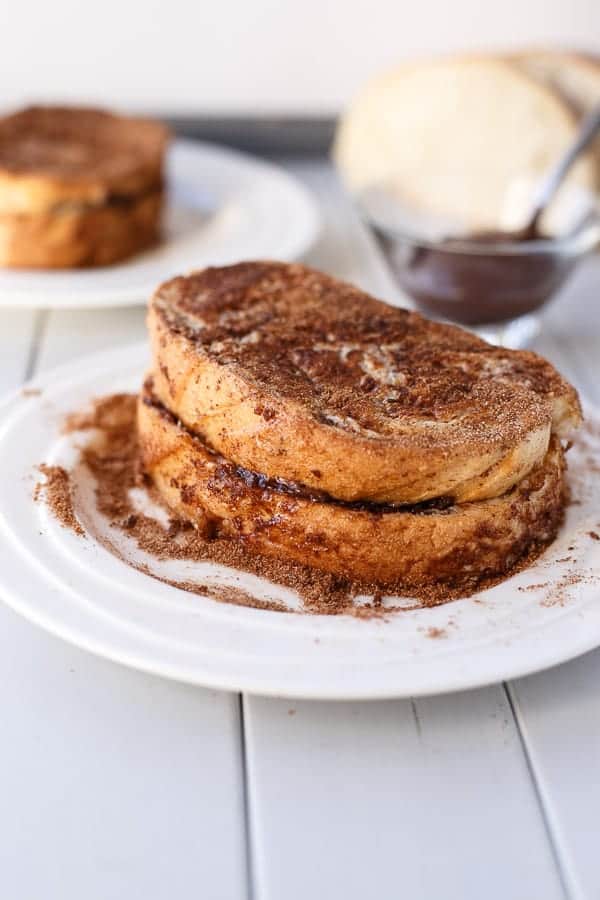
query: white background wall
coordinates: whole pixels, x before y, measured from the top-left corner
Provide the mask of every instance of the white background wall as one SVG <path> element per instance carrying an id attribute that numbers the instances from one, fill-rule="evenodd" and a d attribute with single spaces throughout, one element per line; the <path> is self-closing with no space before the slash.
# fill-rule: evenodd
<path id="1" fill-rule="evenodd" d="M 145 110 L 192 112 L 330 112 L 339 108 L 368 74 L 401 58 L 430 52 L 549 43 L 574 45 L 600 52 L 600 0 L 373 0 L 149 0 L 145 3 L 111 0 L 0 0 L 0 105 L 4 107 L 35 99 L 55 99 L 94 101 Z"/>

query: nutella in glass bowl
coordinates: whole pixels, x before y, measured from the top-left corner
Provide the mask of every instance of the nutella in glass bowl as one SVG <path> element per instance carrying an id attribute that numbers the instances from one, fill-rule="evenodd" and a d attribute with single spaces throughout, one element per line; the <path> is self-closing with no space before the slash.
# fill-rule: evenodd
<path id="1" fill-rule="evenodd" d="M 375 236 L 401 289 L 413 299 L 418 309 L 430 317 L 453 322 L 474 329 L 493 342 L 511 346 L 523 346 L 537 333 L 539 325 L 537 313 L 558 292 L 574 269 L 600 242 L 600 214 L 596 197 L 576 190 L 549 219 L 547 231 L 544 222 L 540 233 L 526 235 L 500 230 L 485 230 L 462 233 L 460 227 L 451 222 L 433 222 L 424 216 L 407 212 L 391 194 L 378 188 L 365 191 L 358 199 L 360 212 Z"/>

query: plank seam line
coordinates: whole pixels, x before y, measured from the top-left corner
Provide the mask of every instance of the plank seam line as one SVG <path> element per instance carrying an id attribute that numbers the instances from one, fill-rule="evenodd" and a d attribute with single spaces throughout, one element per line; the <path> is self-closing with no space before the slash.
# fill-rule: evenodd
<path id="1" fill-rule="evenodd" d="M 566 900 L 571 900 L 572 895 L 567 882 L 567 876 L 562 864 L 560 849 L 555 838 L 554 832 L 550 822 L 549 813 L 539 782 L 527 740 L 523 731 L 521 718 L 517 708 L 510 685 L 503 681 L 503 687 L 515 726 L 536 800 L 541 816 L 544 828 L 549 844 L 563 894 Z"/>
<path id="2" fill-rule="evenodd" d="M 420 717 L 418 710 L 417 704 L 414 698 L 410 698 L 410 702 L 412 714 L 418 738 L 421 740 L 422 736 L 422 729 Z"/>
<path id="3" fill-rule="evenodd" d="M 37 310 L 35 314 L 31 339 L 23 377 L 23 381 L 28 381 L 34 374 L 36 369 L 40 354 L 42 342 L 47 326 L 49 310 Z"/>
<path id="4" fill-rule="evenodd" d="M 248 754 L 246 729 L 244 696 L 241 692 L 238 696 L 239 718 L 240 749 L 241 757 L 242 794 L 246 879 L 246 895 L 249 900 L 255 900 L 256 896 L 253 857 L 253 846 L 249 789 Z"/>
<path id="5" fill-rule="evenodd" d="M 593 403 L 597 404 L 599 399 L 598 394 L 597 382 L 586 358 L 577 353 L 570 336 L 563 334 L 562 339 L 571 368 L 576 376 L 575 380 L 583 385 L 583 389 L 588 397 Z"/>

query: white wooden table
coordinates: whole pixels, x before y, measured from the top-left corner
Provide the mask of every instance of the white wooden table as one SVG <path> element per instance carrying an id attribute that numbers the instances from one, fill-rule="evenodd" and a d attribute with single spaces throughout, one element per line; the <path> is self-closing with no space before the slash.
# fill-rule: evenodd
<path id="1" fill-rule="evenodd" d="M 201 690 L 143 675 L 95 658 L 49 636 L 0 605 L 0 900 L 308 900 L 483 898 L 487 900 L 541 900 L 600 897 L 600 650 L 540 676 L 467 693 L 413 701 L 341 704 L 280 701 Z M 0 315 L 0 387 L 6 390 L 62 361 L 144 337 L 144 311 L 140 308 L 89 312 L 3 311 Z M 600 402 L 600 259 L 589 263 L 547 313 L 538 349 L 558 364 L 590 398 Z M 303 163 L 291 167 L 316 190 L 325 218 L 325 230 L 309 261 L 391 300 L 396 293 L 380 257 L 324 165 Z"/>

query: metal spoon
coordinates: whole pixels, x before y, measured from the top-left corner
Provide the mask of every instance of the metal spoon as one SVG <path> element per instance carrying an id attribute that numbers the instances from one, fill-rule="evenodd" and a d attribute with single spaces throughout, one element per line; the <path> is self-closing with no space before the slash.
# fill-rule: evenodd
<path id="1" fill-rule="evenodd" d="M 600 129 L 600 104 L 598 104 L 583 121 L 577 136 L 564 154 L 557 163 L 542 180 L 537 189 L 528 221 L 525 226 L 514 232 L 510 232 L 510 240 L 532 240 L 539 237 L 539 224 L 541 217 L 576 160 L 587 147 Z"/>

